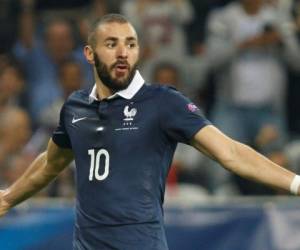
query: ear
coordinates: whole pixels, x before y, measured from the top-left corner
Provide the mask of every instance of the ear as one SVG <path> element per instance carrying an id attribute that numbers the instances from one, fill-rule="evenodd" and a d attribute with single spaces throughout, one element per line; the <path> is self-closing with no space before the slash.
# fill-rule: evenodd
<path id="1" fill-rule="evenodd" d="M 86 45 L 84 48 L 84 54 L 86 58 L 86 59 L 88 62 L 89 63 L 94 65 L 94 52 L 92 48 L 90 47 L 92 46 Z"/>

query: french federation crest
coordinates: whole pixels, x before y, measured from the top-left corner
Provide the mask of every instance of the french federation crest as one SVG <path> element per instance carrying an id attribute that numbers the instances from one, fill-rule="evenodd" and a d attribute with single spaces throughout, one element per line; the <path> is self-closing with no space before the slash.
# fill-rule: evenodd
<path id="1" fill-rule="evenodd" d="M 135 108 L 129 109 L 129 106 L 125 106 L 123 113 L 124 113 L 125 118 L 122 120 L 127 121 L 133 121 L 134 118 L 137 113 L 137 109 Z"/>

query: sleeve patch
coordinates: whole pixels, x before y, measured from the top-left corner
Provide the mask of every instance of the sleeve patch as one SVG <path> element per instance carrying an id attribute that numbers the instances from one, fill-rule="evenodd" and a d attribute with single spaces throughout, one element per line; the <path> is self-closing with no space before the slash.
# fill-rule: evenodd
<path id="1" fill-rule="evenodd" d="M 199 109 L 194 103 L 191 103 L 187 104 L 187 106 L 188 110 L 194 113 L 195 112 L 199 110 Z"/>

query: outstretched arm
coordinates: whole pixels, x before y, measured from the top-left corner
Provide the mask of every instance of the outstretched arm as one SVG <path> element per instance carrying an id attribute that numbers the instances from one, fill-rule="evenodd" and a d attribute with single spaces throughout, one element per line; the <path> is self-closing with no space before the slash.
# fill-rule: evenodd
<path id="1" fill-rule="evenodd" d="M 35 0 L 22 0 L 20 1 L 21 7 L 21 12 L 19 24 L 19 40 L 23 46 L 27 49 L 31 49 L 33 45 L 33 40 L 35 29 L 35 16 L 34 12 Z"/>
<path id="2" fill-rule="evenodd" d="M 67 166 L 68 166 L 73 159 L 73 152 L 69 149 L 64 149 L 59 147 L 50 139 L 48 146 L 46 151 L 38 156 L 32 163 L 22 176 L 13 184 L 8 188 L 6 190 L 0 191 L 0 216 L 4 215 L 8 210 L 16 205 L 29 198 L 46 186 L 49 183 Z"/>
<path id="3" fill-rule="evenodd" d="M 192 141 L 192 144 L 195 148 L 209 156 L 213 159 L 217 161 L 227 169 L 245 178 L 260 182 L 273 187 L 290 191 L 293 180 L 296 175 L 292 172 L 274 163 L 248 146 L 233 140 L 225 135 L 215 127 L 211 125 L 209 125 L 200 130 L 194 137 Z M 296 190 L 298 185 L 296 180 Z"/>

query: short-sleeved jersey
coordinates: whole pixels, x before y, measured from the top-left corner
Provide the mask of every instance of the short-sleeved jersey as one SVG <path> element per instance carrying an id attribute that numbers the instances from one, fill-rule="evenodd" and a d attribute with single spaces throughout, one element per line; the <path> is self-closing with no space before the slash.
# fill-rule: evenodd
<path id="1" fill-rule="evenodd" d="M 169 87 L 149 84 L 138 84 L 134 82 L 139 77 L 135 77 L 130 85 L 138 85 L 131 94 L 129 99 L 117 94 L 110 98 L 99 101 L 92 98 L 88 91 L 82 90 L 73 93 L 65 103 L 61 112 L 60 123 L 53 135 L 53 140 L 58 146 L 71 148 L 75 155 L 77 199 L 76 206 L 76 226 L 78 230 L 89 227 L 123 225 L 150 223 L 162 223 L 163 212 L 162 208 L 166 179 L 175 149 L 178 142 L 189 143 L 191 139 L 198 131 L 209 123 L 201 114 L 200 110 L 188 99 L 174 89 Z"/>

